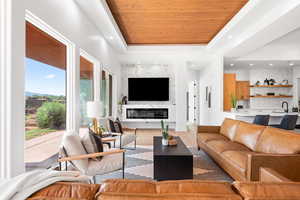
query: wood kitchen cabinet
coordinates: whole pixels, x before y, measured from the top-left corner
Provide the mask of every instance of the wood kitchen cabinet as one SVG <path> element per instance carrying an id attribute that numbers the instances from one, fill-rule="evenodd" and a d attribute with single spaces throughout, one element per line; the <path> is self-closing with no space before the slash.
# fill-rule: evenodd
<path id="1" fill-rule="evenodd" d="M 230 111 L 232 106 L 231 105 L 231 97 L 232 95 L 236 96 L 236 87 L 237 83 L 236 78 L 236 74 L 230 74 L 228 73 L 224 74 L 224 101 L 223 107 L 224 111 Z"/>
<path id="2" fill-rule="evenodd" d="M 236 84 L 236 95 L 238 100 L 249 100 L 250 96 L 250 82 L 248 81 L 237 81 Z"/>

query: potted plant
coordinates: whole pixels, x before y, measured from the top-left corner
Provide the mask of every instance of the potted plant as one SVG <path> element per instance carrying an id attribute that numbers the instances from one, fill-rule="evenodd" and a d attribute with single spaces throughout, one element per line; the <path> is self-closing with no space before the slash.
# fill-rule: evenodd
<path id="1" fill-rule="evenodd" d="M 231 94 L 231 103 L 232 109 L 231 107 L 231 112 L 235 112 L 236 111 L 237 103 L 237 97 L 235 95 Z"/>
<path id="2" fill-rule="evenodd" d="M 161 120 L 162 135 L 162 144 L 163 146 L 167 146 L 168 145 L 169 133 L 168 134 L 169 130 L 169 125 L 165 125 L 167 126 L 165 128 L 164 122 L 165 121 Z"/>

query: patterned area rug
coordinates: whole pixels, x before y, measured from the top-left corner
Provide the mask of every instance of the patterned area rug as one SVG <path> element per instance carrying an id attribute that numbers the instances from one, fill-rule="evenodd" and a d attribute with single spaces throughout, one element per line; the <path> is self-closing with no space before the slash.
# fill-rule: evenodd
<path id="1" fill-rule="evenodd" d="M 125 178 L 128 179 L 144 179 L 153 180 L 153 146 L 137 146 L 137 150 L 126 150 L 126 157 Z M 192 153 L 193 153 L 194 157 L 194 179 L 205 180 L 210 180 L 225 181 L 232 182 L 233 180 L 205 153 L 203 151 L 199 151 L 195 148 L 189 148 Z M 98 176 L 96 177 L 97 183 L 100 183 L 107 179 L 116 178 L 122 178 L 122 171 L 117 171 L 119 172 L 114 172 L 109 174 Z"/>

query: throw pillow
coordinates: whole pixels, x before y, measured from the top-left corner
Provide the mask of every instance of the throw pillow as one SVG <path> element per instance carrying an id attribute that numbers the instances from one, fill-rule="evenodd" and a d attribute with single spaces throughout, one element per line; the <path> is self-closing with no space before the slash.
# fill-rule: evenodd
<path id="1" fill-rule="evenodd" d="M 116 132 L 119 133 L 123 134 L 123 130 L 122 125 L 119 119 L 117 118 L 115 122 L 114 123 Z"/>
<path id="2" fill-rule="evenodd" d="M 89 127 L 89 130 L 82 135 L 81 138 L 82 143 L 87 153 L 90 154 L 94 153 L 103 152 L 103 146 L 102 141 L 100 136 L 97 136 Z M 93 160 L 101 160 L 101 157 L 98 157 Z"/>
<path id="3" fill-rule="evenodd" d="M 110 119 L 108 119 L 108 127 L 110 132 L 115 133 L 116 132 L 115 128 L 114 121 Z"/>

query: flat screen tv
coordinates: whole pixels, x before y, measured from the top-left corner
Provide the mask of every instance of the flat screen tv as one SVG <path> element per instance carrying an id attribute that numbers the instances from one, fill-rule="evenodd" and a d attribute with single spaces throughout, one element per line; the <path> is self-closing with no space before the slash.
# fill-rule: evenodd
<path id="1" fill-rule="evenodd" d="M 128 100 L 131 101 L 169 101 L 169 78 L 128 78 Z"/>

